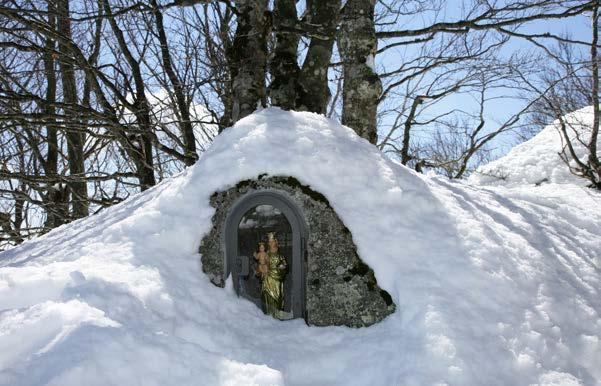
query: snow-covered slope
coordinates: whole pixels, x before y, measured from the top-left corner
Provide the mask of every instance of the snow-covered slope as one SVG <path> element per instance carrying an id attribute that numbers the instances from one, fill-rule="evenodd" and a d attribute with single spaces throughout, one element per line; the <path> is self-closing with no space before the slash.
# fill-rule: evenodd
<path id="1" fill-rule="evenodd" d="M 507 190 L 504 194 L 442 179 L 421 176 L 391 161 L 347 128 L 318 115 L 269 109 L 253 114 L 219 135 L 197 164 L 176 177 L 99 214 L 62 227 L 0 256 L 0 385 L 130 385 L 437 385 L 597 385 L 601 380 L 601 272 L 601 213 L 590 208 L 599 207 L 601 196 L 570 184 L 560 191 L 544 187 Z M 368 328 L 309 327 L 301 320 L 280 322 L 263 315 L 252 303 L 236 297 L 229 282 L 225 290 L 213 286 L 201 271 L 198 244 L 211 225 L 210 193 L 266 172 L 275 175 L 291 175 L 325 195 L 352 233 L 362 259 L 374 269 L 379 285 L 392 295 L 398 310 L 382 322 Z"/>
<path id="2" fill-rule="evenodd" d="M 563 149 L 565 144 L 560 131 L 559 121 L 556 121 L 552 124 L 547 126 L 539 133 L 531 139 L 515 147 L 505 156 L 479 168 L 469 178 L 470 183 L 482 185 L 493 185 L 508 186 L 531 185 L 550 182 L 562 184 L 567 183 L 584 186 L 588 184 L 587 180 L 576 176 L 570 173 L 569 169 L 559 154 Z M 586 160 L 586 150 L 583 143 L 588 143 L 593 120 L 593 110 L 590 106 L 568 114 L 564 117 L 567 127 L 567 131 L 579 159 Z M 601 150 L 601 136 L 597 146 Z M 575 165 L 573 159 L 570 164 Z"/>

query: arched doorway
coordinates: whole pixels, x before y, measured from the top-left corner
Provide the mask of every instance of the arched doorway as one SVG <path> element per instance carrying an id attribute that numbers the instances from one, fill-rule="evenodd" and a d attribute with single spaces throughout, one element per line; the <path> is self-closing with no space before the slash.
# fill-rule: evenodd
<path id="1" fill-rule="evenodd" d="M 274 191 L 255 191 L 242 196 L 233 204 L 225 222 L 225 266 L 226 278 L 231 272 L 235 290 L 237 294 L 251 301 L 264 310 L 265 305 L 261 295 L 261 277 L 256 273 L 259 262 L 252 256 L 259 250 L 259 243 L 263 242 L 267 247 L 269 234 L 276 238 L 278 243 L 278 252 L 287 262 L 287 272 L 283 280 L 284 298 L 283 309 L 277 318 L 286 319 L 305 317 L 305 291 L 304 278 L 305 274 L 306 228 L 301 212 L 285 194 Z"/>

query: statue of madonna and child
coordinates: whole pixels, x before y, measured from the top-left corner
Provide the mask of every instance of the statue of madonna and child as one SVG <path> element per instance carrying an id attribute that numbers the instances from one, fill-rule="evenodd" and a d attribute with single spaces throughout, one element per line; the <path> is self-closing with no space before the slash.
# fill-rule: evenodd
<path id="1" fill-rule="evenodd" d="M 284 282 L 288 269 L 286 259 L 278 252 L 279 244 L 274 232 L 268 233 L 267 248 L 264 242 L 260 242 L 258 246 L 258 252 L 254 252 L 254 259 L 257 261 L 256 274 L 261 280 L 261 293 L 262 301 L 264 305 L 265 313 L 281 320 L 284 307 Z"/>

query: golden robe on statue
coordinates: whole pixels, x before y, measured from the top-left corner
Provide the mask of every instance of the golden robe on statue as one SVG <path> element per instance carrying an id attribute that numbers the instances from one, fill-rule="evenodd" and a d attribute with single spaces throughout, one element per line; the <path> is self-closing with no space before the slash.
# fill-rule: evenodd
<path id="1" fill-rule="evenodd" d="M 274 317 L 279 318 L 280 311 L 282 311 L 284 307 L 284 281 L 287 271 L 287 263 L 285 258 L 277 253 L 272 252 L 268 252 L 269 269 L 262 281 L 261 293 L 263 302 L 265 306 L 265 312 Z"/>

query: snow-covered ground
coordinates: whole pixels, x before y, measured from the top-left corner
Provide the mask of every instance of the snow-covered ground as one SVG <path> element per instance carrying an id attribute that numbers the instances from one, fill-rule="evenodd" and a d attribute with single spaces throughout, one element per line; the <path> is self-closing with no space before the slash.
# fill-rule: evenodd
<path id="1" fill-rule="evenodd" d="M 514 187 L 479 187 L 436 177 L 421 176 L 393 162 L 347 128 L 318 115 L 267 109 L 250 116 L 219 135 L 197 164 L 176 177 L 99 214 L 64 226 L 0 255 L 0 384 L 7 385 L 384 385 L 599 385 L 601 381 L 601 228 L 601 195 L 574 184 Z M 256 306 L 235 296 L 230 282 L 225 290 L 213 286 L 201 271 L 198 244 L 208 230 L 213 212 L 208 197 L 215 191 L 266 172 L 272 175 L 291 175 L 325 195 L 352 233 L 362 259 L 374 269 L 379 285 L 392 295 L 398 310 L 382 322 L 368 328 L 309 327 L 301 320 L 280 322 L 263 315 Z"/>
<path id="2" fill-rule="evenodd" d="M 514 147 L 507 155 L 480 168 L 468 178 L 470 183 L 482 185 L 516 186 L 549 183 L 586 185 L 591 182 L 572 174 L 560 156 L 566 144 L 561 133 L 559 121 L 554 122 L 546 127 L 532 139 Z M 591 105 L 563 117 L 570 140 L 579 159 L 587 161 L 585 144 L 590 141 L 593 118 L 593 110 Z M 601 137 L 598 139 L 598 154 L 601 158 Z M 576 166 L 576 162 L 569 157 L 571 166 Z M 570 153 L 565 149 L 565 155 Z"/>

